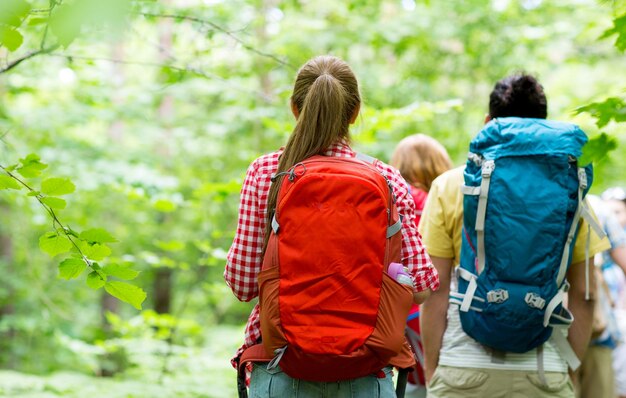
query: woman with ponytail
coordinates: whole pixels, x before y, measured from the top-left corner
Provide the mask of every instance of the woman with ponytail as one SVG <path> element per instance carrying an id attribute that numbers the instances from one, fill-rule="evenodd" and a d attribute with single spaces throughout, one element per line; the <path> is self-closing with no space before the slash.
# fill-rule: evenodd
<path id="1" fill-rule="evenodd" d="M 258 276 L 261 271 L 264 253 L 267 248 L 280 187 L 280 183 L 272 183 L 273 176 L 281 176 L 303 161 L 316 155 L 331 157 L 352 158 L 357 156 L 350 146 L 349 126 L 357 119 L 361 104 L 358 83 L 351 69 L 344 61 L 332 56 L 319 56 L 310 60 L 298 71 L 291 100 L 291 108 L 296 120 L 296 125 L 285 146 L 275 152 L 259 157 L 249 166 L 242 188 L 237 231 L 228 254 L 224 276 L 227 283 L 239 300 L 250 301 L 259 296 Z M 272 367 L 264 363 L 255 363 L 252 372 L 250 387 L 253 396 L 266 397 L 323 397 L 367 397 L 371 396 L 394 397 L 391 369 L 387 367 L 376 374 L 349 380 L 338 375 L 336 382 L 315 382 L 291 378 L 280 370 L 280 366 Z M 439 279 L 422 244 L 414 222 L 414 203 L 408 191 L 406 183 L 398 171 L 388 165 L 376 160 L 373 165 L 388 181 L 395 197 L 398 212 L 402 217 L 401 231 L 402 235 L 401 259 L 409 274 L 414 286 L 413 298 L 417 302 L 421 302 L 429 295 L 430 291 L 438 288 Z M 243 351 L 262 341 L 259 304 L 256 304 L 250 315 L 245 331 L 245 340 L 232 362 L 236 368 Z"/>

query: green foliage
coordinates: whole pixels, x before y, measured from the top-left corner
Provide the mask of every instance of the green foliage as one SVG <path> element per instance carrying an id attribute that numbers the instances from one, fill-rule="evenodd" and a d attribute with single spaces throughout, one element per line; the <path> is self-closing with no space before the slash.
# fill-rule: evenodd
<path id="1" fill-rule="evenodd" d="M 10 177 L 6 175 L 0 175 L 0 189 L 10 189 L 19 190 L 23 187 L 20 184 Z"/>
<path id="2" fill-rule="evenodd" d="M 597 119 L 596 125 L 600 128 L 604 127 L 612 121 L 619 122 L 626 122 L 626 102 L 623 98 L 615 97 L 611 97 L 601 102 L 595 102 L 578 108 L 574 111 L 578 114 L 585 112 L 590 114 Z"/>
<path id="3" fill-rule="evenodd" d="M 96 290 L 101 288 L 101 287 L 105 286 L 107 277 L 100 272 L 96 271 L 93 271 L 88 274 L 86 281 L 86 284 L 92 289 Z"/>
<path id="4" fill-rule="evenodd" d="M 22 44 L 24 39 L 20 32 L 13 28 L 6 26 L 0 25 L 0 44 L 6 47 L 10 51 L 16 51 Z"/>
<path id="5" fill-rule="evenodd" d="M 41 187 L 41 192 L 46 195 L 53 196 L 60 196 L 64 195 L 69 194 L 75 191 L 75 185 L 67 178 L 48 178 L 42 182 Z"/>
<path id="6" fill-rule="evenodd" d="M 40 161 L 39 155 L 34 154 L 30 154 L 23 159 L 19 159 L 19 164 L 16 169 L 23 177 L 27 178 L 31 178 L 38 177 L 48 166 Z"/>
<path id="7" fill-rule="evenodd" d="M 613 27 L 607 30 L 600 38 L 607 38 L 617 34 L 616 40 L 614 44 L 617 49 L 623 52 L 626 48 L 626 12 L 620 16 L 616 17 L 613 21 Z"/>
<path id="8" fill-rule="evenodd" d="M 112 380 L 86 378 L 75 373 L 36 378 L 13 373 L 15 388 L 0 375 L 0 389 L 9 395 L 94 396 L 104 390 L 111 396 L 234 396 L 229 358 L 240 343 L 252 304 L 238 302 L 222 279 L 223 268 L 236 223 L 239 192 L 246 168 L 254 158 L 282 146 L 295 123 L 288 105 L 296 69 L 312 55 L 330 53 L 345 58 L 357 74 L 363 99 L 362 113 L 351 132 L 354 148 L 386 161 L 400 138 L 422 132 L 441 141 L 457 164 L 465 157 L 469 140 L 481 127 L 493 82 L 521 68 L 538 75 L 548 93 L 550 118 L 570 120 L 572 111 L 598 98 L 620 98 L 624 87 L 623 56 L 608 42 L 597 39 L 613 20 L 610 7 L 588 0 L 578 2 L 462 1 L 438 2 L 377 0 L 373 1 L 157 1 L 31 0 L 29 11 L 8 23 L 10 13 L 0 12 L 0 27 L 19 33 L 24 42 L 12 52 L 2 41 L 0 70 L 33 53 L 0 78 L 0 163 L 24 157 L 5 170 L 26 182 L 30 190 L 0 171 L 0 242 L 9 242 L 13 255 L 0 261 L 0 366 L 47 374 L 62 368 L 81 373 L 118 372 Z M 625 145 L 616 102 L 598 111 L 605 137 L 595 130 L 592 105 L 574 117 L 593 136 L 584 153 L 597 164 L 593 189 L 623 182 L 624 161 L 613 152 L 602 158 L 614 139 Z M 171 272 L 171 314 L 134 310 L 155 307 L 163 271 Z M 57 181 L 34 152 L 40 155 L 68 180 Z M 36 248 L 38 237 L 47 230 L 44 241 L 54 258 Z M 5 316 L 2 309 L 13 306 L 16 312 Z M 131 281 L 148 293 L 139 290 L 121 281 Z M 122 306 L 111 294 L 132 304 Z M 0 7 L 20 2 L 0 0 Z M 82 277 L 96 290 L 85 287 Z"/>
<path id="9" fill-rule="evenodd" d="M 90 244 L 94 244 L 111 243 L 118 242 L 118 240 L 113 237 L 109 232 L 101 228 L 94 228 L 82 232 L 79 237 Z"/>
<path id="10" fill-rule="evenodd" d="M 41 250 L 53 257 L 59 254 L 68 252 L 72 248 L 72 244 L 67 237 L 55 232 L 48 232 L 40 237 L 39 242 L 39 246 Z"/>
<path id="11" fill-rule="evenodd" d="M 65 208 L 67 204 L 66 201 L 60 198 L 52 197 L 41 197 L 40 199 L 42 203 L 46 205 L 50 208 L 54 210 L 61 210 Z"/>
<path id="12" fill-rule="evenodd" d="M 146 298 L 146 293 L 141 289 L 136 286 L 124 282 L 114 281 L 105 283 L 104 287 L 107 292 L 113 296 L 119 299 L 132 305 L 137 309 L 141 311 L 141 304 Z"/>
<path id="13" fill-rule="evenodd" d="M 75 258 L 68 258 L 59 263 L 59 276 L 67 280 L 71 279 L 76 278 L 85 270 L 86 266 L 85 262 L 81 259 Z"/>
<path id="14" fill-rule="evenodd" d="M 599 162 L 606 158 L 609 152 L 614 150 L 618 147 L 618 142 L 616 138 L 608 135 L 605 133 L 600 133 L 602 134 L 591 137 L 587 143 L 583 148 L 583 154 L 579 162 L 582 165 L 586 165 Z"/>
<path id="15" fill-rule="evenodd" d="M 0 2 L 0 24 L 10 25 L 15 27 L 19 27 L 24 19 L 28 14 L 31 9 L 31 5 L 27 2 L 23 0 L 12 0 Z"/>
<path id="16" fill-rule="evenodd" d="M 35 154 L 31 154 L 20 160 L 18 164 L 7 167 L 0 166 L 5 173 L 0 175 L 0 188 L 13 189 L 19 189 L 23 186 L 28 188 L 27 196 L 36 198 L 52 218 L 52 223 L 56 227 L 55 231 L 46 233 L 39 238 L 39 248 L 52 257 L 72 251 L 75 257 L 66 258 L 59 263 L 59 277 L 69 280 L 78 277 L 87 266 L 94 270 L 88 274 L 86 282 L 89 287 L 96 290 L 104 287 L 107 292 L 114 292 L 113 296 L 131 304 L 137 309 L 141 309 L 141 303 L 146 299 L 146 293 L 139 287 L 121 282 L 105 287 L 109 275 L 128 280 L 133 279 L 138 275 L 138 271 L 132 270 L 128 264 L 124 267 L 114 264 L 106 266 L 106 273 L 95 261 L 103 260 L 111 255 L 111 249 L 103 243 L 113 243 L 118 241 L 109 232 L 102 228 L 94 228 L 86 230 L 79 234 L 70 228 L 62 224 L 55 212 L 66 207 L 66 201 L 60 198 L 45 195 L 66 195 L 74 192 L 76 187 L 69 178 L 48 177 L 42 181 L 40 191 L 35 190 L 11 172 L 16 170 L 25 178 L 37 178 L 48 165 L 41 162 L 39 156 Z"/>
<path id="17" fill-rule="evenodd" d="M 139 275 L 139 271 L 134 270 L 128 267 L 130 265 L 123 266 L 125 265 L 113 264 L 106 264 L 101 270 L 107 275 L 115 277 L 126 280 L 130 280 L 134 279 Z"/>

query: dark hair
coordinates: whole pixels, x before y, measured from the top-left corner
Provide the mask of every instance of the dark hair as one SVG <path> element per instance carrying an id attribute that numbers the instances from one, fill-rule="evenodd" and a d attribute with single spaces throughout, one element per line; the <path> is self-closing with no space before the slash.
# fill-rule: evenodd
<path id="1" fill-rule="evenodd" d="M 502 117 L 508 117 L 537 118 L 545 119 L 547 116 L 547 101 L 542 87 L 535 77 L 523 73 L 510 76 L 498 81 L 490 95 L 489 106 L 489 115 L 491 118 Z"/>

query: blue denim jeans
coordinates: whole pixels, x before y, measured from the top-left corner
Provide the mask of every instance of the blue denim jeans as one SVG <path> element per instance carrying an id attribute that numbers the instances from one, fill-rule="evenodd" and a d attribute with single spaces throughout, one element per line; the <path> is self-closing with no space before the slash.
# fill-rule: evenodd
<path id="1" fill-rule="evenodd" d="M 335 382 L 313 382 L 291 378 L 278 367 L 268 370 L 266 363 L 254 363 L 250 384 L 249 398 L 396 398 L 392 377 L 392 367 L 384 367 L 385 378 L 378 378 L 375 374 L 355 379 Z"/>

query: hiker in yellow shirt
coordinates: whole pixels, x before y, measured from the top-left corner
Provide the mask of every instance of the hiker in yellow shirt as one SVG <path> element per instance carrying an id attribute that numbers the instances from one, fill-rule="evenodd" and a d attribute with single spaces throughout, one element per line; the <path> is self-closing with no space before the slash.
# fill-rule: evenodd
<path id="1" fill-rule="evenodd" d="M 461 188 L 464 183 L 463 168 L 456 168 L 441 175 L 432 184 L 419 227 L 425 246 L 440 276 L 440 288 L 423 304 L 421 318 L 425 360 L 425 370 L 429 397 L 563 397 L 574 398 L 574 391 L 566 361 L 550 341 L 525 353 L 497 352 L 479 343 L 464 332 L 459 317 L 459 305 L 450 304 L 449 294 L 456 291 L 457 281 L 455 270 L 459 264 L 462 240 L 463 218 L 463 195 Z M 585 273 L 586 262 L 593 270 L 593 258 L 595 254 L 608 248 L 608 241 L 597 236 L 593 231 L 589 234 L 585 221 L 581 221 L 578 235 L 574 245 L 571 263 L 566 278 L 570 285 L 567 309 L 574 315 L 574 321 L 569 328 L 568 340 L 577 357 L 582 358 L 589 342 L 595 297 L 593 272 Z M 545 119 L 547 112 L 546 99 L 541 86 L 531 75 L 514 75 L 498 82 L 491 95 L 489 113 L 485 122 L 495 118 L 511 116 Z M 585 293 L 589 293 L 589 300 L 585 299 Z"/>

